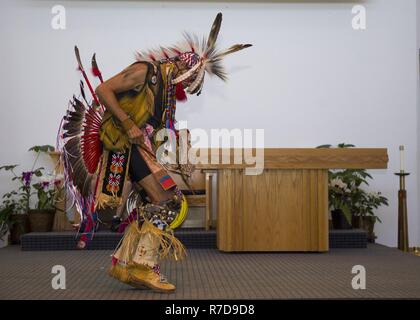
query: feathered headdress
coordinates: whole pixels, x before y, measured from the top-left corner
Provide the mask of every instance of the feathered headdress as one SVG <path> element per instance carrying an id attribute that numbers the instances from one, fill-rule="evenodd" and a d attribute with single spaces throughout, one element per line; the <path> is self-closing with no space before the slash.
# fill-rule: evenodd
<path id="1" fill-rule="evenodd" d="M 209 35 L 207 39 L 203 38 L 202 41 L 195 35 L 184 32 L 184 41 L 172 47 L 161 47 L 157 49 L 140 52 L 137 53 L 137 61 L 172 61 L 179 59 L 185 62 L 189 69 L 187 72 L 172 80 L 172 84 L 177 84 L 194 76 L 196 77 L 188 87 L 187 92 L 191 94 L 200 94 L 204 81 L 205 71 L 211 75 L 215 75 L 226 82 L 227 74 L 222 63 L 223 58 L 227 55 L 251 46 L 251 44 L 236 44 L 225 50 L 218 50 L 216 47 L 216 41 L 220 30 L 222 19 L 222 13 L 218 13 L 214 21 Z"/>

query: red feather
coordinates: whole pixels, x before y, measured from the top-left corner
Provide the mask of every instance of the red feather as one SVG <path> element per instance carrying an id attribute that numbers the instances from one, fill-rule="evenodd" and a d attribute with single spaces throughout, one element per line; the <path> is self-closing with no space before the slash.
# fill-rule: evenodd
<path id="1" fill-rule="evenodd" d="M 89 173 L 93 174 L 97 169 L 102 151 L 102 143 L 99 136 L 99 132 L 98 119 L 100 119 L 100 114 L 92 108 L 89 108 L 85 114 L 84 133 L 81 140 L 81 146 L 83 159 Z"/>
<path id="2" fill-rule="evenodd" d="M 176 100 L 181 102 L 185 102 L 187 100 L 187 96 L 183 87 L 182 82 L 178 82 L 176 86 Z"/>
<path id="3" fill-rule="evenodd" d="M 100 68 L 94 67 L 91 69 L 93 75 L 96 77 L 100 77 L 101 75 L 101 73 L 99 69 Z"/>

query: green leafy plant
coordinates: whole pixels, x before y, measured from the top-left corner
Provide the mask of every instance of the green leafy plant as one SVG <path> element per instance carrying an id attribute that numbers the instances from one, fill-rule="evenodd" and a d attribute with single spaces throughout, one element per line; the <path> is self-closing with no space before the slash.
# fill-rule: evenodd
<path id="1" fill-rule="evenodd" d="M 54 204 L 55 196 L 59 187 L 61 187 L 61 178 L 55 177 L 49 177 L 45 173 L 45 168 L 41 167 L 35 168 L 40 155 L 47 152 L 54 151 L 54 147 L 49 145 L 44 145 L 42 146 L 34 146 L 28 150 L 36 153 L 36 157 L 30 171 L 22 171 L 19 175 L 16 171 L 18 164 L 1 166 L 0 171 L 3 170 L 10 172 L 12 176 L 12 181 L 17 181 L 19 184 L 18 188 L 3 195 L 3 206 L 7 208 L 13 208 L 13 213 L 26 213 L 30 210 L 31 200 L 32 196 L 37 195 L 37 200 L 36 209 L 50 209 L 54 208 Z"/>
<path id="2" fill-rule="evenodd" d="M 13 225 L 13 221 L 11 218 L 12 213 L 13 215 L 14 207 L 10 205 L 4 205 L 0 207 L 0 239 L 4 241 L 4 238 L 11 229 Z"/>
<path id="3" fill-rule="evenodd" d="M 379 217 L 375 215 L 375 210 L 379 208 L 380 206 L 384 205 L 388 206 L 389 205 L 387 197 L 382 196 L 381 192 L 373 193 L 368 193 L 364 192 L 358 201 L 354 205 L 354 215 L 357 217 L 369 217 L 374 220 L 375 223 L 377 221 L 382 222 Z"/>
<path id="4" fill-rule="evenodd" d="M 363 187 L 369 186 L 368 179 L 373 179 L 366 169 L 345 169 L 341 170 L 329 170 L 328 174 L 329 182 L 328 189 L 329 205 L 332 210 L 341 210 L 350 226 L 354 216 L 362 217 L 369 216 L 380 222 L 382 221 L 375 215 L 375 210 L 384 205 L 388 205 L 388 201 L 386 197 L 382 196 L 381 193 L 368 193 Z M 337 145 L 337 148 L 348 148 L 355 147 L 354 145 L 342 143 Z M 328 144 L 319 146 L 316 148 L 330 148 L 333 146 Z"/>
<path id="5" fill-rule="evenodd" d="M 56 190 L 57 183 L 54 183 L 54 187 L 50 181 L 44 181 L 42 182 L 36 183 L 32 185 L 33 187 L 36 191 L 38 201 L 37 202 L 36 209 L 40 210 L 49 209 L 54 209 L 54 205 L 55 199 L 57 192 L 57 188 Z"/>

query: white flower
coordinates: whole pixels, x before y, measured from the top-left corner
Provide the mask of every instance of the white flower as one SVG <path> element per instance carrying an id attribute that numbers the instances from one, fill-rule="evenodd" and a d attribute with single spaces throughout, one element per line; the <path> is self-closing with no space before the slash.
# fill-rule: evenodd
<path id="1" fill-rule="evenodd" d="M 49 173 L 45 175 L 44 175 L 39 178 L 40 182 L 45 182 L 52 183 L 56 180 L 56 176 L 50 173 Z"/>
<path id="2" fill-rule="evenodd" d="M 380 197 L 380 193 L 378 192 L 370 192 L 368 195 L 372 198 L 379 198 Z"/>
<path id="3" fill-rule="evenodd" d="M 44 175 L 39 178 L 40 183 L 49 183 L 51 182 L 51 178 L 47 176 L 44 176 Z"/>
<path id="4" fill-rule="evenodd" d="M 348 187 L 346 183 L 345 183 L 339 178 L 335 178 L 330 181 L 330 185 L 333 187 L 337 187 L 345 190 Z"/>

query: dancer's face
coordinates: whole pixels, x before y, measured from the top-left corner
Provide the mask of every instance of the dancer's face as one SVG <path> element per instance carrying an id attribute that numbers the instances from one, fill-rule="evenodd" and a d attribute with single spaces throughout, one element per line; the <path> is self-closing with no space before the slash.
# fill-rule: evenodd
<path id="1" fill-rule="evenodd" d="M 175 78 L 189 71 L 189 69 L 184 61 L 180 60 L 179 60 L 175 62 Z M 185 89 L 189 87 L 196 78 L 197 74 L 197 72 L 194 73 L 194 74 L 187 79 L 182 82 L 183 88 Z"/>

